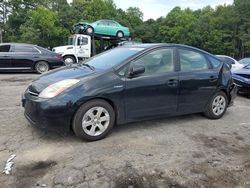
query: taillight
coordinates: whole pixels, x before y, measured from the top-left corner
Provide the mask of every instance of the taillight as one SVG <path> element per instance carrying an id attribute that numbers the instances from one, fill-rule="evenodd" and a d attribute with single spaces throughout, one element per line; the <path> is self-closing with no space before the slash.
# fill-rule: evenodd
<path id="1" fill-rule="evenodd" d="M 56 57 L 58 60 L 63 61 L 63 59 L 62 55 L 58 54 L 57 53 Z"/>

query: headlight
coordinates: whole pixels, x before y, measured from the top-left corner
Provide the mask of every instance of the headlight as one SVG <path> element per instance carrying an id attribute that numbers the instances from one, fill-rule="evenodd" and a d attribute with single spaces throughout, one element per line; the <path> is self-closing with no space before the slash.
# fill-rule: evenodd
<path id="1" fill-rule="evenodd" d="M 81 80 L 73 79 L 65 79 L 67 80 L 63 80 L 55 83 L 49 86 L 42 91 L 39 95 L 39 97 L 44 98 L 52 98 L 56 96 L 64 91 L 68 88 L 78 83 Z"/>

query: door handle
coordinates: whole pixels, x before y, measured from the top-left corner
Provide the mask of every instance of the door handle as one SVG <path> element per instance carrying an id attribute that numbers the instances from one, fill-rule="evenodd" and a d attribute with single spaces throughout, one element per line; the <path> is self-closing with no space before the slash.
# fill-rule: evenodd
<path id="1" fill-rule="evenodd" d="M 218 78 L 214 76 L 210 76 L 210 82 L 215 82 L 219 79 Z"/>
<path id="2" fill-rule="evenodd" d="M 176 79 L 171 79 L 167 81 L 167 85 L 170 87 L 174 87 L 178 86 L 179 81 Z"/>

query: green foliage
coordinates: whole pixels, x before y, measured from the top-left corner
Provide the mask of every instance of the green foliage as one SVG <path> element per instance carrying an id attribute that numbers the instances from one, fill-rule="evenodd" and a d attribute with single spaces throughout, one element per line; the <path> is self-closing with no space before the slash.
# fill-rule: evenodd
<path id="1" fill-rule="evenodd" d="M 65 37 L 66 35 L 67 37 L 67 31 L 63 28 L 59 26 L 57 14 L 53 12 L 42 6 L 39 6 L 33 10 L 29 12 L 29 17 L 25 23 L 20 27 L 21 37 L 20 42 L 26 42 L 28 41 L 34 44 L 37 44 L 43 46 L 47 46 L 52 47 L 61 43 L 60 39 Z"/>
<path id="2" fill-rule="evenodd" d="M 74 24 L 83 21 L 87 21 L 92 22 L 101 19 L 112 19 L 117 21 L 123 25 L 129 27 L 132 35 L 133 39 L 148 43 L 157 42 L 170 42 L 187 44 L 201 48 L 216 54 L 224 54 L 240 58 L 246 56 L 250 56 L 250 0 L 234 0 L 234 5 L 224 6 L 219 6 L 214 9 L 208 6 L 198 10 L 183 9 L 176 7 L 165 16 L 155 20 L 151 19 L 143 22 L 143 14 L 139 8 L 131 7 L 126 10 L 118 9 L 112 0 L 73 0 L 71 4 L 67 4 L 67 0 L 2 0 L 0 3 L 0 27 L 3 31 L 3 41 L 35 43 L 45 47 L 51 46 L 62 45 L 67 41 L 67 36 L 70 35 L 70 30 Z"/>

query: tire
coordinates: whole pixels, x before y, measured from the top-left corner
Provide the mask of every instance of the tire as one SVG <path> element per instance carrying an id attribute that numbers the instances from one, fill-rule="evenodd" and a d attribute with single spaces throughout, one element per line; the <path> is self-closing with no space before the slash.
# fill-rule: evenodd
<path id="1" fill-rule="evenodd" d="M 102 139 L 110 132 L 114 125 L 115 121 L 115 113 L 113 108 L 110 104 L 103 100 L 93 100 L 86 103 L 81 106 L 77 111 L 73 119 L 72 128 L 76 136 L 88 141 L 94 141 Z M 101 115 L 98 115 L 98 111 L 99 113 Z"/>
<path id="2" fill-rule="evenodd" d="M 50 70 L 49 64 L 47 62 L 43 61 L 40 61 L 36 63 L 35 67 L 35 71 L 40 74 L 47 72 Z"/>
<path id="3" fill-rule="evenodd" d="M 124 33 L 122 31 L 118 31 L 116 35 L 118 38 L 123 38 L 124 37 Z"/>
<path id="4" fill-rule="evenodd" d="M 71 66 L 71 65 L 76 63 L 76 59 L 72 56 L 65 56 L 63 58 L 64 60 L 64 64 L 67 66 Z"/>
<path id="5" fill-rule="evenodd" d="M 217 93 L 211 98 L 211 99 L 206 108 L 205 115 L 207 117 L 211 119 L 220 119 L 225 113 L 227 109 L 228 105 L 228 99 L 225 93 L 221 91 Z"/>
<path id="6" fill-rule="evenodd" d="M 89 27 L 86 29 L 86 33 L 89 35 L 93 35 L 94 33 L 94 28 L 93 27 Z"/>

